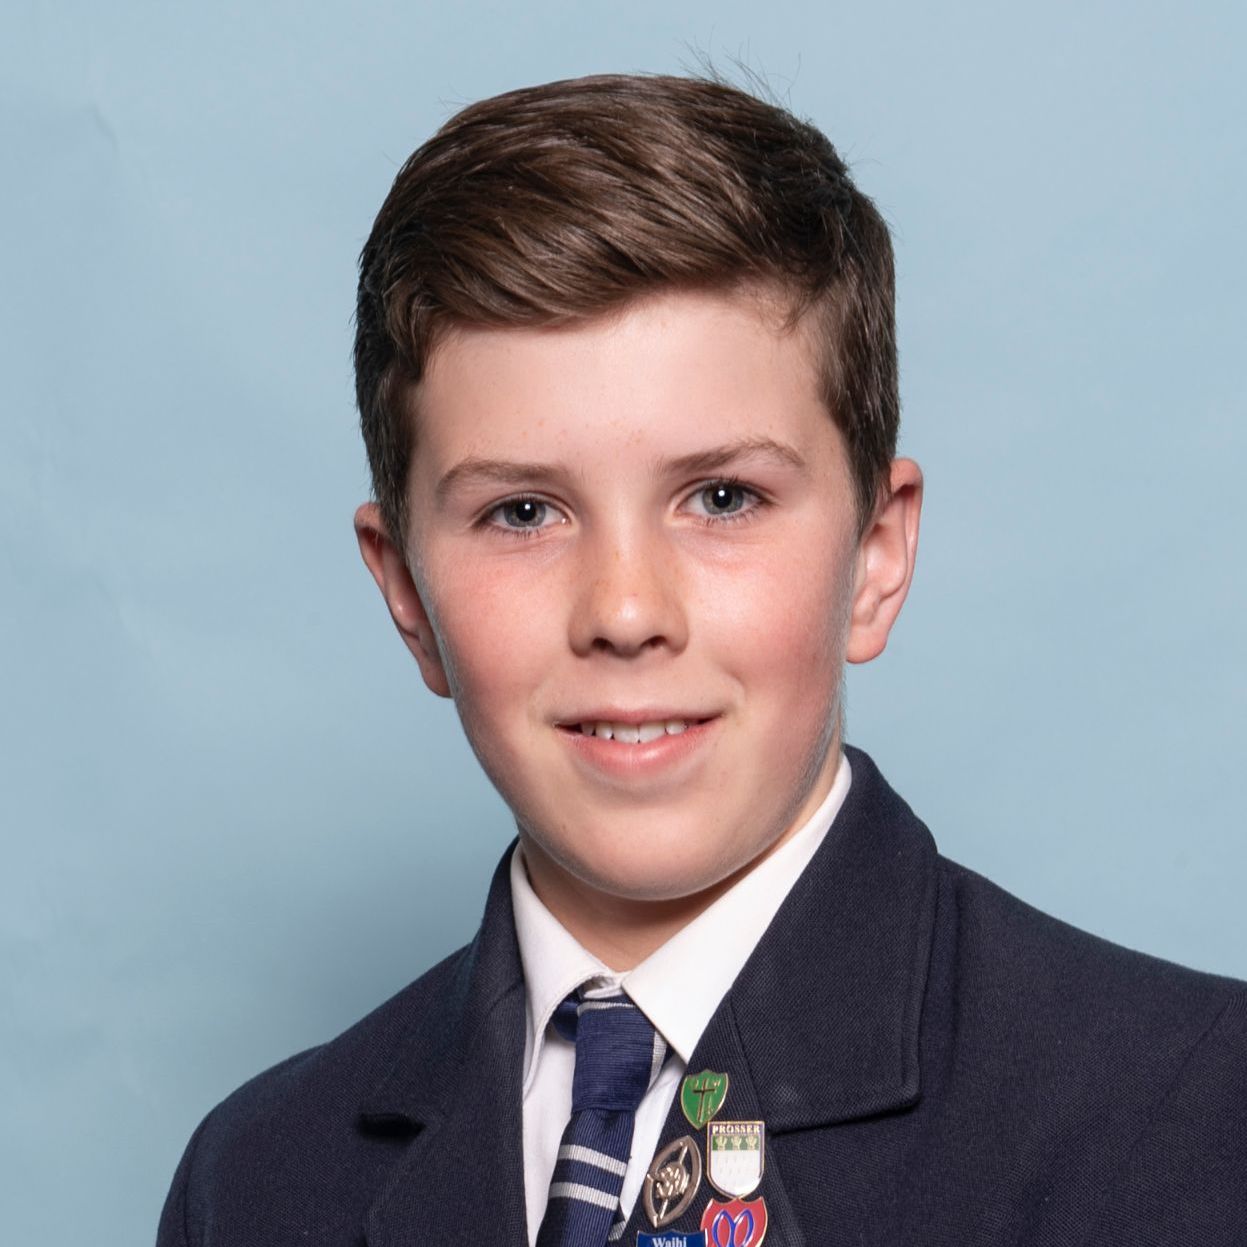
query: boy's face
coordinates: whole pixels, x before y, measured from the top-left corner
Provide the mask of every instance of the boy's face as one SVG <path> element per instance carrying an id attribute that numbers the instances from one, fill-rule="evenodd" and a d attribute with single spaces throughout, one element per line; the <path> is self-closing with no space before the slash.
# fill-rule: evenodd
<path id="1" fill-rule="evenodd" d="M 776 846 L 825 797 L 837 767 L 841 665 L 878 654 L 907 589 L 916 542 L 921 480 L 915 465 L 896 461 L 893 497 L 859 542 L 853 486 L 841 438 L 819 396 L 811 350 L 804 333 L 781 334 L 774 311 L 745 297 L 669 292 L 631 305 L 618 315 L 558 329 L 471 329 L 453 332 L 436 350 L 418 395 L 417 449 L 411 469 L 408 561 L 387 541 L 374 505 L 356 516 L 362 549 L 429 687 L 454 698 L 466 732 L 484 768 L 516 815 L 532 870 L 564 895 L 652 900 L 692 897 L 714 887 Z"/>

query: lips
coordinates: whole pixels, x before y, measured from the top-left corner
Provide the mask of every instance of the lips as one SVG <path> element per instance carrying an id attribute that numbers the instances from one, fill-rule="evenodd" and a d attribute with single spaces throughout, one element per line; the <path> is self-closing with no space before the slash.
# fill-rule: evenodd
<path id="1" fill-rule="evenodd" d="M 623 785 L 634 795 L 647 790 L 648 786 L 686 783 L 699 759 L 704 758 L 708 743 L 716 738 L 722 715 L 682 713 L 665 706 L 632 713 L 598 707 L 583 718 L 569 718 L 555 724 L 576 765 L 595 782 Z"/>

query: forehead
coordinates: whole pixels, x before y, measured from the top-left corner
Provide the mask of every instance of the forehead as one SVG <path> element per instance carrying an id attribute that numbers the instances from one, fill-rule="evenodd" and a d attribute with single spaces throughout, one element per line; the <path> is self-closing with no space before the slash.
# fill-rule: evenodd
<path id="1" fill-rule="evenodd" d="M 834 430 L 824 402 L 814 336 L 806 323 L 790 326 L 778 300 L 749 293 L 666 292 L 635 301 L 607 315 L 550 328 L 457 327 L 446 332 L 433 352 L 415 397 L 417 460 L 433 470 L 464 454 L 585 452 L 608 441 L 618 448 L 646 444 L 675 453 L 691 453 L 708 438 L 769 437 L 801 441 Z"/>

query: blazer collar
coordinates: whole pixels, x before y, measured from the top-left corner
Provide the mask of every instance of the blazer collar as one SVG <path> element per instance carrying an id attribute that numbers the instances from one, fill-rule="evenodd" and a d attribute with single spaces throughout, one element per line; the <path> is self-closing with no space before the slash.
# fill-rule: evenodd
<path id="1" fill-rule="evenodd" d="M 886 782 L 866 753 L 847 747 L 853 774 L 852 786 L 836 821 L 805 873 L 799 878 L 703 1036 L 703 1044 L 722 1043 L 723 1033 L 734 1028 L 754 1081 L 767 1127 L 774 1133 L 828 1124 L 911 1105 L 919 1096 L 919 1028 L 934 929 L 938 855 L 930 833 Z M 689 1069 L 702 1069 L 696 1052 Z"/>

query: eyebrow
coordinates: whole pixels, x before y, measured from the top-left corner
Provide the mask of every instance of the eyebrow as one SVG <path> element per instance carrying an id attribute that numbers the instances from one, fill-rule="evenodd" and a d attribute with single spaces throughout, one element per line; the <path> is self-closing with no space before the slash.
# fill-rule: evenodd
<path id="1" fill-rule="evenodd" d="M 479 481 L 502 483 L 547 482 L 561 476 L 562 472 L 555 466 L 543 463 L 515 461 L 469 456 L 450 469 L 437 481 L 434 493 L 440 503 L 457 485 Z"/>
<path id="2" fill-rule="evenodd" d="M 793 447 L 767 437 L 746 437 L 721 445 L 659 462 L 658 467 L 663 472 L 681 474 L 704 474 L 724 469 L 743 459 L 758 458 L 770 459 L 784 466 L 803 468 L 806 460 Z M 440 503 L 457 485 L 478 481 L 508 484 L 545 483 L 566 477 L 567 471 L 558 465 L 471 456 L 459 462 L 442 475 L 435 487 L 435 495 Z"/>
<path id="3" fill-rule="evenodd" d="M 761 458 L 773 460 L 784 466 L 800 468 L 805 467 L 805 460 L 795 448 L 767 437 L 745 437 L 723 445 L 676 458 L 665 462 L 663 466 L 678 473 L 700 474 L 720 470 L 742 459 Z"/>

